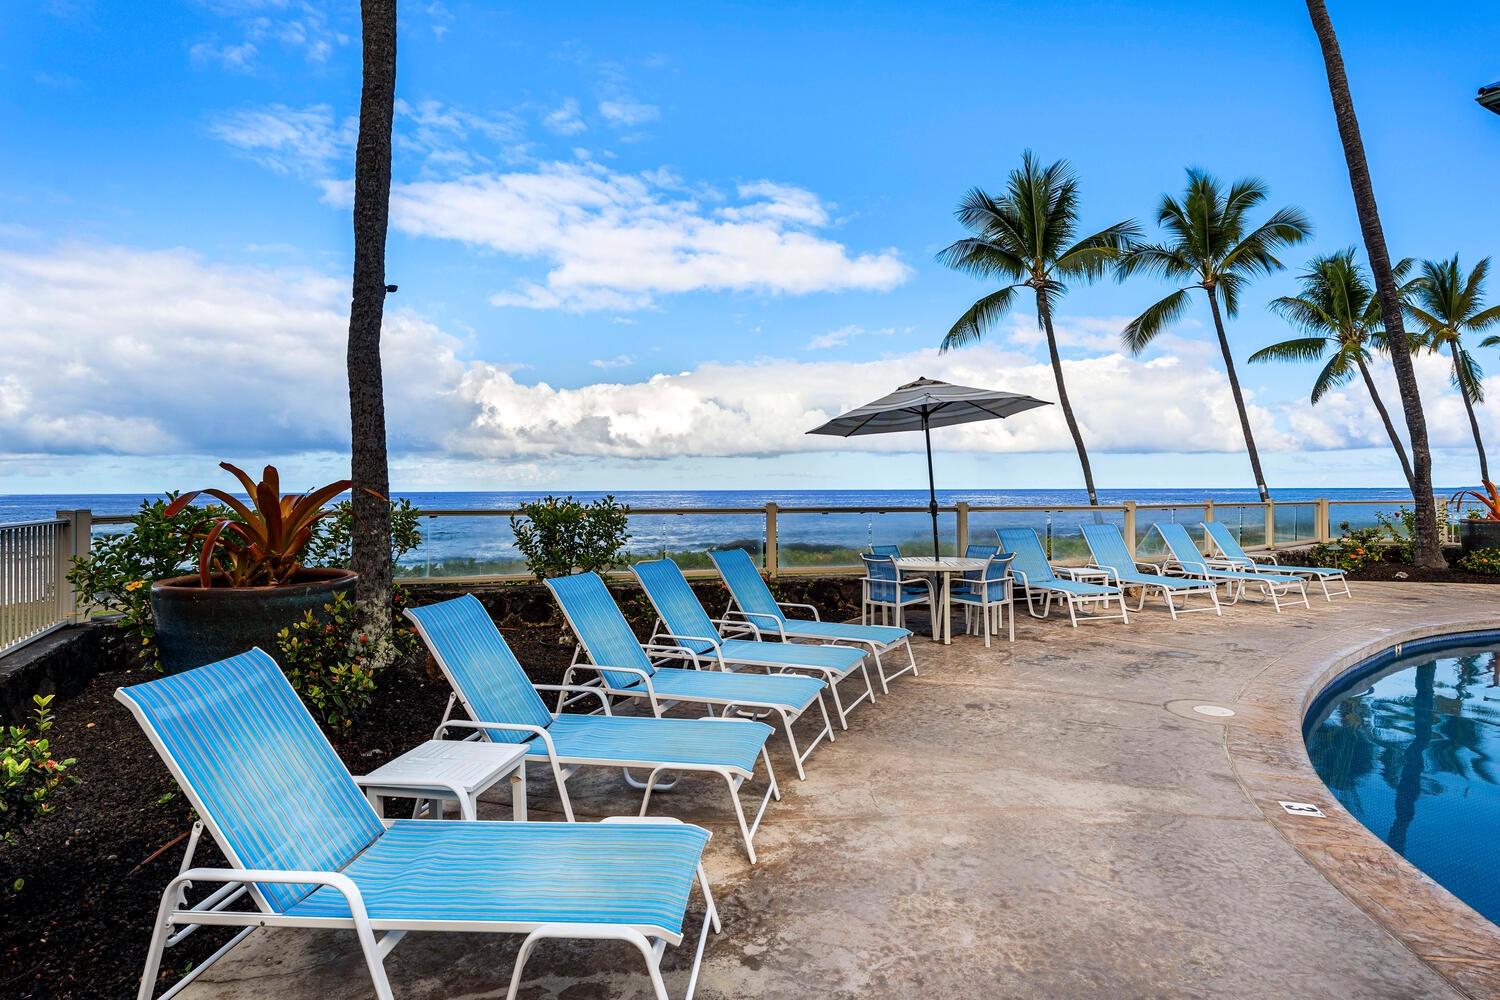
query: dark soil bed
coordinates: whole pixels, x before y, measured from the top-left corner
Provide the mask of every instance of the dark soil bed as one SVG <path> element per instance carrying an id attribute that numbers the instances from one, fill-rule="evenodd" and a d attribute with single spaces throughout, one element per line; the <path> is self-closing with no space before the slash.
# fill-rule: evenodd
<path id="1" fill-rule="evenodd" d="M 1451 564 L 1456 560 L 1450 556 L 1450 568 L 1441 570 L 1419 568 L 1409 564 L 1386 562 L 1372 563 L 1349 575 L 1349 579 L 1357 581 L 1486 584 L 1500 584 L 1500 576 L 1478 574 L 1455 568 Z"/>
<path id="2" fill-rule="evenodd" d="M 128 710 L 112 698 L 116 687 L 140 683 L 156 676 L 133 669 L 99 674 L 80 696 L 54 703 L 56 721 L 50 735 L 57 759 L 76 758 L 72 771 L 83 780 L 57 797 L 55 811 L 22 827 L 17 844 L 0 846 L 0 887 L 24 878 L 24 888 L 0 900 L 0 998 L 94 999 L 134 997 L 162 891 L 182 861 L 191 824 L 189 806 Z M 382 677 L 379 696 L 339 752 L 352 773 L 364 773 L 430 737 L 443 714 L 449 687 L 418 662 L 394 666 Z M 537 682 L 557 683 L 573 652 L 555 627 L 505 630 L 506 639 Z M 232 936 L 233 930 L 206 927 L 166 953 L 162 986 L 173 982 Z M 205 834 L 193 863 L 209 867 L 223 865 L 223 857 Z"/>

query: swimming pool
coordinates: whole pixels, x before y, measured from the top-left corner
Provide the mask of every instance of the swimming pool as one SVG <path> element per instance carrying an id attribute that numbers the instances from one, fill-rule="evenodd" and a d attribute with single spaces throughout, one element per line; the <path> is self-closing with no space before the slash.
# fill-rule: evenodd
<path id="1" fill-rule="evenodd" d="M 1304 721 L 1303 734 L 1315 770 L 1346 809 L 1395 850 L 1493 923 L 1500 923 L 1500 631 L 1424 640 L 1386 651 L 1348 670 L 1316 698 Z"/>

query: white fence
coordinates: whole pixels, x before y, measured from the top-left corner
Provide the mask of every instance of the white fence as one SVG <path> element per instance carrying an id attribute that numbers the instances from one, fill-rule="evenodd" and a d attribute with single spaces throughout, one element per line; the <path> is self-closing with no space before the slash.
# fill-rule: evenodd
<path id="1" fill-rule="evenodd" d="M 90 522 L 88 511 L 61 512 L 55 519 L 0 525 L 0 656 L 77 619 L 77 611 L 74 593 L 66 578 L 74 556 L 86 556 L 89 550 Z"/>

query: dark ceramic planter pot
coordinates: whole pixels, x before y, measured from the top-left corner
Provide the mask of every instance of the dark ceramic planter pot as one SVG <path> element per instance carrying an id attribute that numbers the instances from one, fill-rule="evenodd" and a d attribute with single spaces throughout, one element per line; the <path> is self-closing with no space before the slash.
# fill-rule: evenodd
<path id="1" fill-rule="evenodd" d="M 1460 543 L 1463 553 L 1467 554 L 1478 549 L 1500 549 L 1500 520 L 1480 519 L 1462 519 L 1460 523 Z"/>
<path id="2" fill-rule="evenodd" d="M 203 589 L 197 574 L 160 580 L 152 585 L 150 600 L 162 665 L 167 674 L 177 673 L 232 656 L 258 646 L 275 656 L 277 633 L 302 618 L 308 610 L 318 611 L 340 591 L 352 598 L 357 573 L 343 569 L 303 569 L 295 583 L 273 587 L 234 588 L 219 586 Z"/>

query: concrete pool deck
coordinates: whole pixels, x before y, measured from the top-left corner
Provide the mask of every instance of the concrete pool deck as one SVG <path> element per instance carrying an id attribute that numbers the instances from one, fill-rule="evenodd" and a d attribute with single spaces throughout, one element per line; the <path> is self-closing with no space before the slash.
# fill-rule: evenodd
<path id="1" fill-rule="evenodd" d="M 1315 997 L 1408 998 L 1500 995 L 1500 932 L 1401 861 L 1341 810 L 1309 769 L 1297 732 L 1303 706 L 1325 676 L 1408 635 L 1500 626 L 1500 590 L 1472 585 L 1354 584 L 1354 597 L 1282 612 L 1254 604 L 1172 619 L 1150 605 L 1130 623 L 1067 624 L 1018 616 L 1015 645 L 960 638 L 950 647 L 917 643 L 922 676 L 898 678 L 889 695 L 854 711 L 850 730 L 813 753 L 804 783 L 772 748 L 783 790 L 755 839 L 762 863 L 750 867 L 722 807 L 723 786 L 706 781 L 663 795 L 652 809 L 701 823 L 716 832 L 706 860 L 725 927 L 708 945 L 698 997 Z M 371 995 L 352 933 L 259 930 L 181 995 L 192 1000 L 275 996 L 280 1000 L 330 1000 Z M 519 936 L 413 934 L 386 961 L 397 997 L 504 997 Z M 640 958 L 618 944 L 544 944 L 527 968 L 522 997 L 573 999 L 647 995 Z M 570 782 L 581 817 L 633 812 L 636 800 L 609 771 L 598 770 Z M 680 997 L 692 948 L 685 942 L 664 962 L 669 991 Z M 549 779 L 533 770 L 531 818 L 554 818 Z M 1279 799 L 1318 804 L 1328 818 L 1288 817 Z M 481 816 L 508 817 L 508 791 L 481 804 Z M 1229 706 L 1237 715 L 1218 721 L 1192 712 L 1193 705 Z"/>

